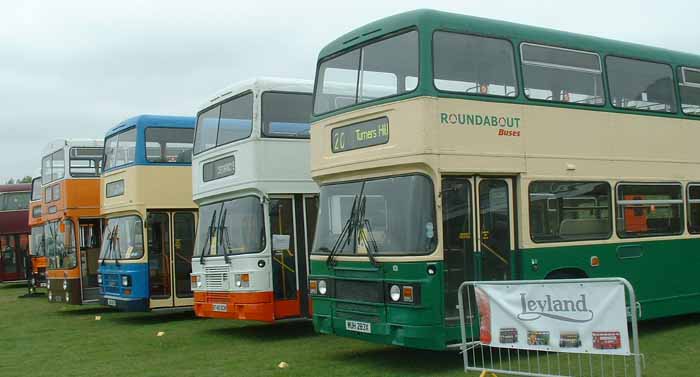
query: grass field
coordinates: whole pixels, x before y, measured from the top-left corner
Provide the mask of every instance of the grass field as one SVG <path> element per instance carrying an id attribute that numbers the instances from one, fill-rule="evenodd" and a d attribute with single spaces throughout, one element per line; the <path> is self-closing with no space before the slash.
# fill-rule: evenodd
<path id="1" fill-rule="evenodd" d="M 27 291 L 23 286 L 0 285 L 0 376 L 120 376 L 243 376 L 464 376 L 461 357 L 456 352 L 428 352 L 376 345 L 337 337 L 315 335 L 310 322 L 292 322 L 274 325 L 197 318 L 191 313 L 122 313 L 96 306 L 70 306 L 47 303 L 45 297 L 17 298 Z M 647 368 L 644 375 L 648 377 L 700 377 L 700 314 L 659 321 L 645 322 L 640 326 L 642 352 L 646 354 Z M 282 360 L 290 364 L 286 370 L 276 367 Z M 158 331 L 163 331 L 166 335 L 157 338 Z M 102 320 L 94 320 L 97 314 Z"/>

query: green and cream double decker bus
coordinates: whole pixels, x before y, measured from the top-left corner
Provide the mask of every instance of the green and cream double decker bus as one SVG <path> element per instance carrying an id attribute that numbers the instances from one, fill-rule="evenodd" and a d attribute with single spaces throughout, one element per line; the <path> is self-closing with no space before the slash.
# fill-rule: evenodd
<path id="1" fill-rule="evenodd" d="M 422 9 L 378 20 L 340 37 L 321 51 L 317 67 L 311 135 L 312 176 L 320 185 L 319 217 L 311 264 L 310 285 L 313 296 L 314 326 L 319 332 L 417 348 L 444 349 L 460 340 L 456 290 L 462 281 L 483 280 L 569 278 L 621 276 L 633 283 L 639 299 L 638 310 L 643 319 L 700 311 L 700 281 L 694 276 L 700 264 L 700 120 L 700 56 L 515 24 Z"/>

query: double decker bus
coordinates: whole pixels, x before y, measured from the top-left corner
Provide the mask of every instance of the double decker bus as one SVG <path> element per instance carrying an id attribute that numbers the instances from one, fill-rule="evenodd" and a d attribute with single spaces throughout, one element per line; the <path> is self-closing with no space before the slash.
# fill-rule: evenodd
<path id="1" fill-rule="evenodd" d="M 42 177 L 40 175 L 32 180 L 31 195 L 29 206 L 28 225 L 30 227 L 29 250 L 31 269 L 31 275 L 29 283 L 29 288 L 32 293 L 38 288 L 46 288 L 48 261 L 46 254 L 44 232 L 43 206 L 42 195 Z"/>
<path id="2" fill-rule="evenodd" d="M 225 89 L 204 105 L 198 113 L 193 162 L 193 195 L 199 207 L 199 224 L 191 279 L 195 312 L 198 316 L 271 322 L 283 319 L 311 318 L 307 283 L 308 253 L 312 240 L 317 212 L 318 186 L 311 180 L 309 162 L 309 124 L 312 82 L 292 79 L 258 78 L 239 83 Z"/>
<path id="3" fill-rule="evenodd" d="M 26 279 L 26 268 L 28 249 L 29 227 L 27 221 L 31 184 L 8 184 L 0 186 L 0 282 L 7 282 L 22 281 Z"/>
<path id="4" fill-rule="evenodd" d="M 358 28 L 330 43 L 321 51 L 317 67 L 311 135 L 312 177 L 320 184 L 319 219 L 312 252 L 310 282 L 326 288 L 312 295 L 314 325 L 318 332 L 416 348 L 444 349 L 460 340 L 457 289 L 462 282 L 480 280 L 622 277 L 632 282 L 637 293 L 639 317 L 646 319 L 700 311 L 700 281 L 694 278 L 700 259 L 700 161 L 696 144 L 700 134 L 700 57 L 691 54 L 498 21 L 422 9 L 392 16 Z"/>
<path id="5" fill-rule="evenodd" d="M 123 121 L 107 132 L 105 139 L 104 168 L 100 185 L 102 202 L 101 213 L 105 221 L 99 265 L 100 303 L 126 311 L 144 311 L 159 309 L 192 307 L 192 295 L 190 284 L 191 261 L 196 229 L 196 206 L 192 200 L 191 167 L 194 117 L 141 115 Z"/>
<path id="6" fill-rule="evenodd" d="M 86 303 L 96 302 L 98 298 L 97 273 L 97 261 L 101 238 L 101 226 L 99 198 L 99 178 L 102 162 L 102 141 L 86 139 L 62 139 L 49 143 L 44 149 L 42 160 L 42 212 L 44 251 L 48 259 L 47 274 L 47 297 L 49 302 L 79 305 Z"/>

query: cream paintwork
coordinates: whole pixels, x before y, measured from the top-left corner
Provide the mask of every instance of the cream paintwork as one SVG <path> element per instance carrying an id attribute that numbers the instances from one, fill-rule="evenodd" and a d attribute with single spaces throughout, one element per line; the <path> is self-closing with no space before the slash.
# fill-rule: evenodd
<path id="1" fill-rule="evenodd" d="M 102 202 L 101 207 L 102 216 L 109 218 L 121 213 L 132 212 L 145 216 L 146 209 L 192 209 L 197 207 L 192 200 L 191 181 L 191 166 L 171 166 L 137 165 L 103 173 L 100 186 Z M 124 195 L 111 198 L 105 198 L 105 189 L 107 184 L 121 179 L 125 182 Z"/>
<path id="2" fill-rule="evenodd" d="M 106 219 L 128 215 L 138 215 L 144 222 L 143 234 L 146 235 L 145 222 L 148 210 L 161 209 L 166 211 L 181 212 L 192 212 L 195 216 L 195 225 L 197 220 L 196 205 L 192 200 L 191 183 L 191 166 L 170 166 L 136 165 L 107 172 L 102 175 L 100 182 L 101 216 Z M 124 195 L 111 198 L 105 198 L 105 188 L 108 183 L 117 181 L 122 179 L 125 181 Z M 144 253 L 142 258 L 134 260 L 120 260 L 120 264 L 146 263 L 148 254 L 148 242 L 144 242 Z M 162 300 L 152 299 L 150 308 L 167 307 L 173 307 L 172 298 Z M 190 306 L 194 303 L 192 298 L 179 298 L 174 295 L 175 306 Z M 172 229 L 173 222 L 171 217 L 170 224 Z M 174 233 L 170 231 L 171 239 Z"/>
<path id="3" fill-rule="evenodd" d="M 517 242 L 519 248 L 593 244 L 619 241 L 614 230 L 611 240 L 539 244 L 530 241 L 528 214 L 528 185 L 532 180 L 598 180 L 610 182 L 614 194 L 616 182 L 687 182 L 700 181 L 700 156 L 697 152 L 697 142 L 700 138 L 700 122 L 693 120 L 626 114 L 589 110 L 429 97 L 420 97 L 352 111 L 321 120 L 312 125 L 311 165 L 313 178 L 320 184 L 370 177 L 411 172 L 422 172 L 432 177 L 435 188 L 437 223 L 442 224 L 440 197 L 440 177 L 446 175 L 461 175 L 514 177 L 519 205 L 516 209 L 516 226 L 521 237 Z M 389 144 L 338 153 L 331 153 L 331 130 L 336 127 L 380 117 L 389 117 Z M 502 116 L 519 118 L 520 137 L 498 135 L 498 127 L 451 124 L 441 124 L 440 114 L 444 113 L 454 113 Z M 379 257 L 378 261 L 421 261 L 442 259 L 442 234 L 438 232 L 439 238 L 436 252 L 429 256 L 407 257 Z M 685 235 L 655 238 L 659 240 L 689 237 Z M 338 256 L 339 260 L 356 260 L 356 258 Z M 321 261 L 325 256 L 312 256 Z"/>

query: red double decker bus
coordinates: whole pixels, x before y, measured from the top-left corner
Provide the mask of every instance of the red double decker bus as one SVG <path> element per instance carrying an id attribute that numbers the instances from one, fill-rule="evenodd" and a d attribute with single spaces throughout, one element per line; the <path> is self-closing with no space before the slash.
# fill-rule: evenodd
<path id="1" fill-rule="evenodd" d="M 26 280 L 26 259 L 28 252 L 29 229 L 28 224 L 28 210 L 31 188 L 31 184 L 14 184 L 10 185 L 0 185 L 0 282 Z"/>

